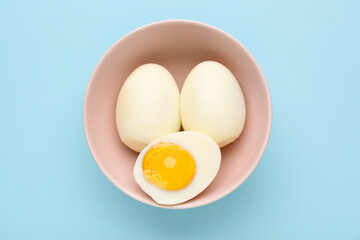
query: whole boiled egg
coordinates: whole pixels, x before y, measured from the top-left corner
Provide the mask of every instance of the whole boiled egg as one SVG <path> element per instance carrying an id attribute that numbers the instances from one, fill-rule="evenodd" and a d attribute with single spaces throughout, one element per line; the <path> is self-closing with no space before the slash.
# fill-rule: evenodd
<path id="1" fill-rule="evenodd" d="M 142 150 L 137 159 L 134 168 L 134 176 L 136 181 L 143 191 L 147 193 L 153 200 L 160 204 L 169 205 L 181 203 L 193 198 L 204 190 L 214 179 L 219 169 L 221 161 L 221 152 L 216 142 L 208 136 L 201 133 L 188 131 L 183 131 L 164 136 L 152 142 Z"/>
<path id="2" fill-rule="evenodd" d="M 162 66 L 157 64 L 144 64 L 135 69 L 129 76 L 124 83 L 119 93 L 116 106 L 116 123 L 118 132 L 123 143 L 132 149 L 139 152 L 152 141 L 170 133 L 179 131 L 181 125 L 180 121 L 179 102 L 179 90 L 174 79 L 168 70 Z"/>
<path id="3" fill-rule="evenodd" d="M 205 61 L 194 67 L 185 80 L 181 93 L 180 104 L 181 119 L 184 130 L 189 131 L 195 131 L 203 133 L 214 139 L 220 148 L 234 141 L 241 133 L 244 126 L 246 115 L 246 110 L 244 97 L 240 86 L 237 80 L 230 70 L 220 63 L 213 61 Z"/>

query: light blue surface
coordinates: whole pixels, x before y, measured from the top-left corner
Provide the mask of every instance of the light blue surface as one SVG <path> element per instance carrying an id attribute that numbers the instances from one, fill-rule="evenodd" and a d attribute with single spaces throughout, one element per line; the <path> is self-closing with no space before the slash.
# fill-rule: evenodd
<path id="1" fill-rule="evenodd" d="M 115 1 L 2 1 L 0 3 L 0 159 L 0 239 L 184 239 L 189 236 L 206 239 L 360 239 L 360 2 L 355 0 L 343 1 L 217 1 L 149 1 L 145 2 Z M 208 23 L 220 28 L 234 36 L 246 46 L 257 60 L 267 77 L 273 100 L 273 126 L 269 145 L 259 166 L 245 183 L 226 198 L 205 207 L 180 211 L 159 209 L 142 204 L 125 195 L 108 181 L 93 160 L 85 140 L 82 123 L 82 106 L 85 89 L 93 68 L 106 50 L 121 37 L 133 29 L 155 21 L 175 18 L 191 19 Z"/>

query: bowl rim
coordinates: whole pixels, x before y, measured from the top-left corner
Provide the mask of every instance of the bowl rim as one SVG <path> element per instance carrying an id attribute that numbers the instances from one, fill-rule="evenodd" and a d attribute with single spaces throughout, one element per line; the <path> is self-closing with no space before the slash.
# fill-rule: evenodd
<path id="1" fill-rule="evenodd" d="M 89 79 L 85 92 L 83 104 L 83 126 L 87 143 L 90 151 L 97 165 L 110 182 L 113 184 L 125 194 L 138 201 L 151 206 L 168 209 L 187 209 L 199 207 L 207 205 L 227 196 L 240 186 L 253 172 L 259 163 L 263 155 L 268 144 L 272 127 L 272 118 L 273 118 L 271 97 L 268 84 L 263 72 L 255 59 L 246 47 L 242 44 L 234 37 L 228 33 L 220 29 L 209 24 L 193 20 L 177 19 L 166 20 L 158 21 L 144 25 L 128 33 L 115 42 L 102 56 L 96 65 Z M 99 159 L 93 149 L 94 147 L 92 142 L 88 135 L 88 121 L 85 116 L 87 111 L 88 106 L 89 92 L 92 87 L 94 81 L 94 77 L 100 66 L 108 54 L 122 41 L 134 33 L 145 30 L 145 29 L 169 23 L 171 24 L 184 23 L 198 26 L 210 29 L 224 35 L 244 50 L 245 53 L 256 67 L 257 72 L 258 72 L 265 87 L 267 101 L 270 117 L 266 127 L 266 135 L 263 143 L 254 161 L 246 174 L 237 180 L 235 184 L 224 192 L 211 199 L 195 204 L 188 206 L 183 206 L 182 204 L 174 205 L 162 205 L 158 204 L 153 201 L 147 201 L 117 184 L 111 176 L 103 167 Z"/>

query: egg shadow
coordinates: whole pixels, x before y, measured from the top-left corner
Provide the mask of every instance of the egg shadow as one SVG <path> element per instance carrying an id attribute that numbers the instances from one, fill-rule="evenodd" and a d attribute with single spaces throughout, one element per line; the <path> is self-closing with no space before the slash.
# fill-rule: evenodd
<path id="1" fill-rule="evenodd" d="M 199 236 L 205 236 L 219 235 L 221 232 L 237 228 L 240 233 L 244 224 L 249 222 L 249 219 L 257 220 L 251 216 L 257 207 L 255 199 L 259 197 L 259 192 L 261 192 L 261 181 L 265 180 L 258 179 L 257 181 L 248 181 L 229 195 L 220 200 L 205 206 L 189 209 L 174 210 L 172 209 L 163 209 L 146 205 L 121 194 L 121 200 L 122 204 L 119 204 L 118 196 L 113 199 L 113 206 L 119 214 L 118 223 L 122 222 L 123 215 L 129 216 L 128 221 L 129 226 L 139 225 L 143 229 L 149 230 L 149 237 L 167 237 L 171 239 L 180 239 Z M 233 225 L 234 221 L 236 221 L 236 226 Z"/>

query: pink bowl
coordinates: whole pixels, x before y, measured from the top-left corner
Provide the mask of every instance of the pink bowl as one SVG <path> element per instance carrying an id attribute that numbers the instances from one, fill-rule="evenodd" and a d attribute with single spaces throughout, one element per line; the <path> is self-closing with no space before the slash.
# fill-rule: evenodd
<path id="1" fill-rule="evenodd" d="M 90 150 L 97 164 L 110 181 L 126 194 L 146 204 L 159 207 L 177 209 L 193 208 L 211 203 L 229 194 L 244 182 L 253 171 L 259 162 L 266 147 L 271 130 L 272 112 L 271 98 L 266 80 L 258 64 L 246 48 L 233 37 L 219 29 L 203 23 L 185 20 L 169 20 L 150 24 L 137 29 L 123 37 L 110 48 L 99 61 L 90 79 L 86 92 L 84 102 L 83 117 L 85 133 Z M 164 66 L 172 73 L 177 82 L 180 89 L 187 75 L 194 66 L 205 60 L 212 60 L 220 62 L 229 68 L 236 77 L 243 90 L 247 109 L 247 115 L 244 129 L 240 137 L 234 142 L 222 149 L 222 162 L 218 175 L 208 188 L 195 198 L 184 203 L 172 206 L 164 206 L 156 204 L 135 182 L 133 175 L 133 167 L 138 154 L 125 146 L 121 141 L 116 130 L 115 117 L 115 107 L 119 90 L 129 74 L 137 67 L 146 63 L 156 63 Z"/>

